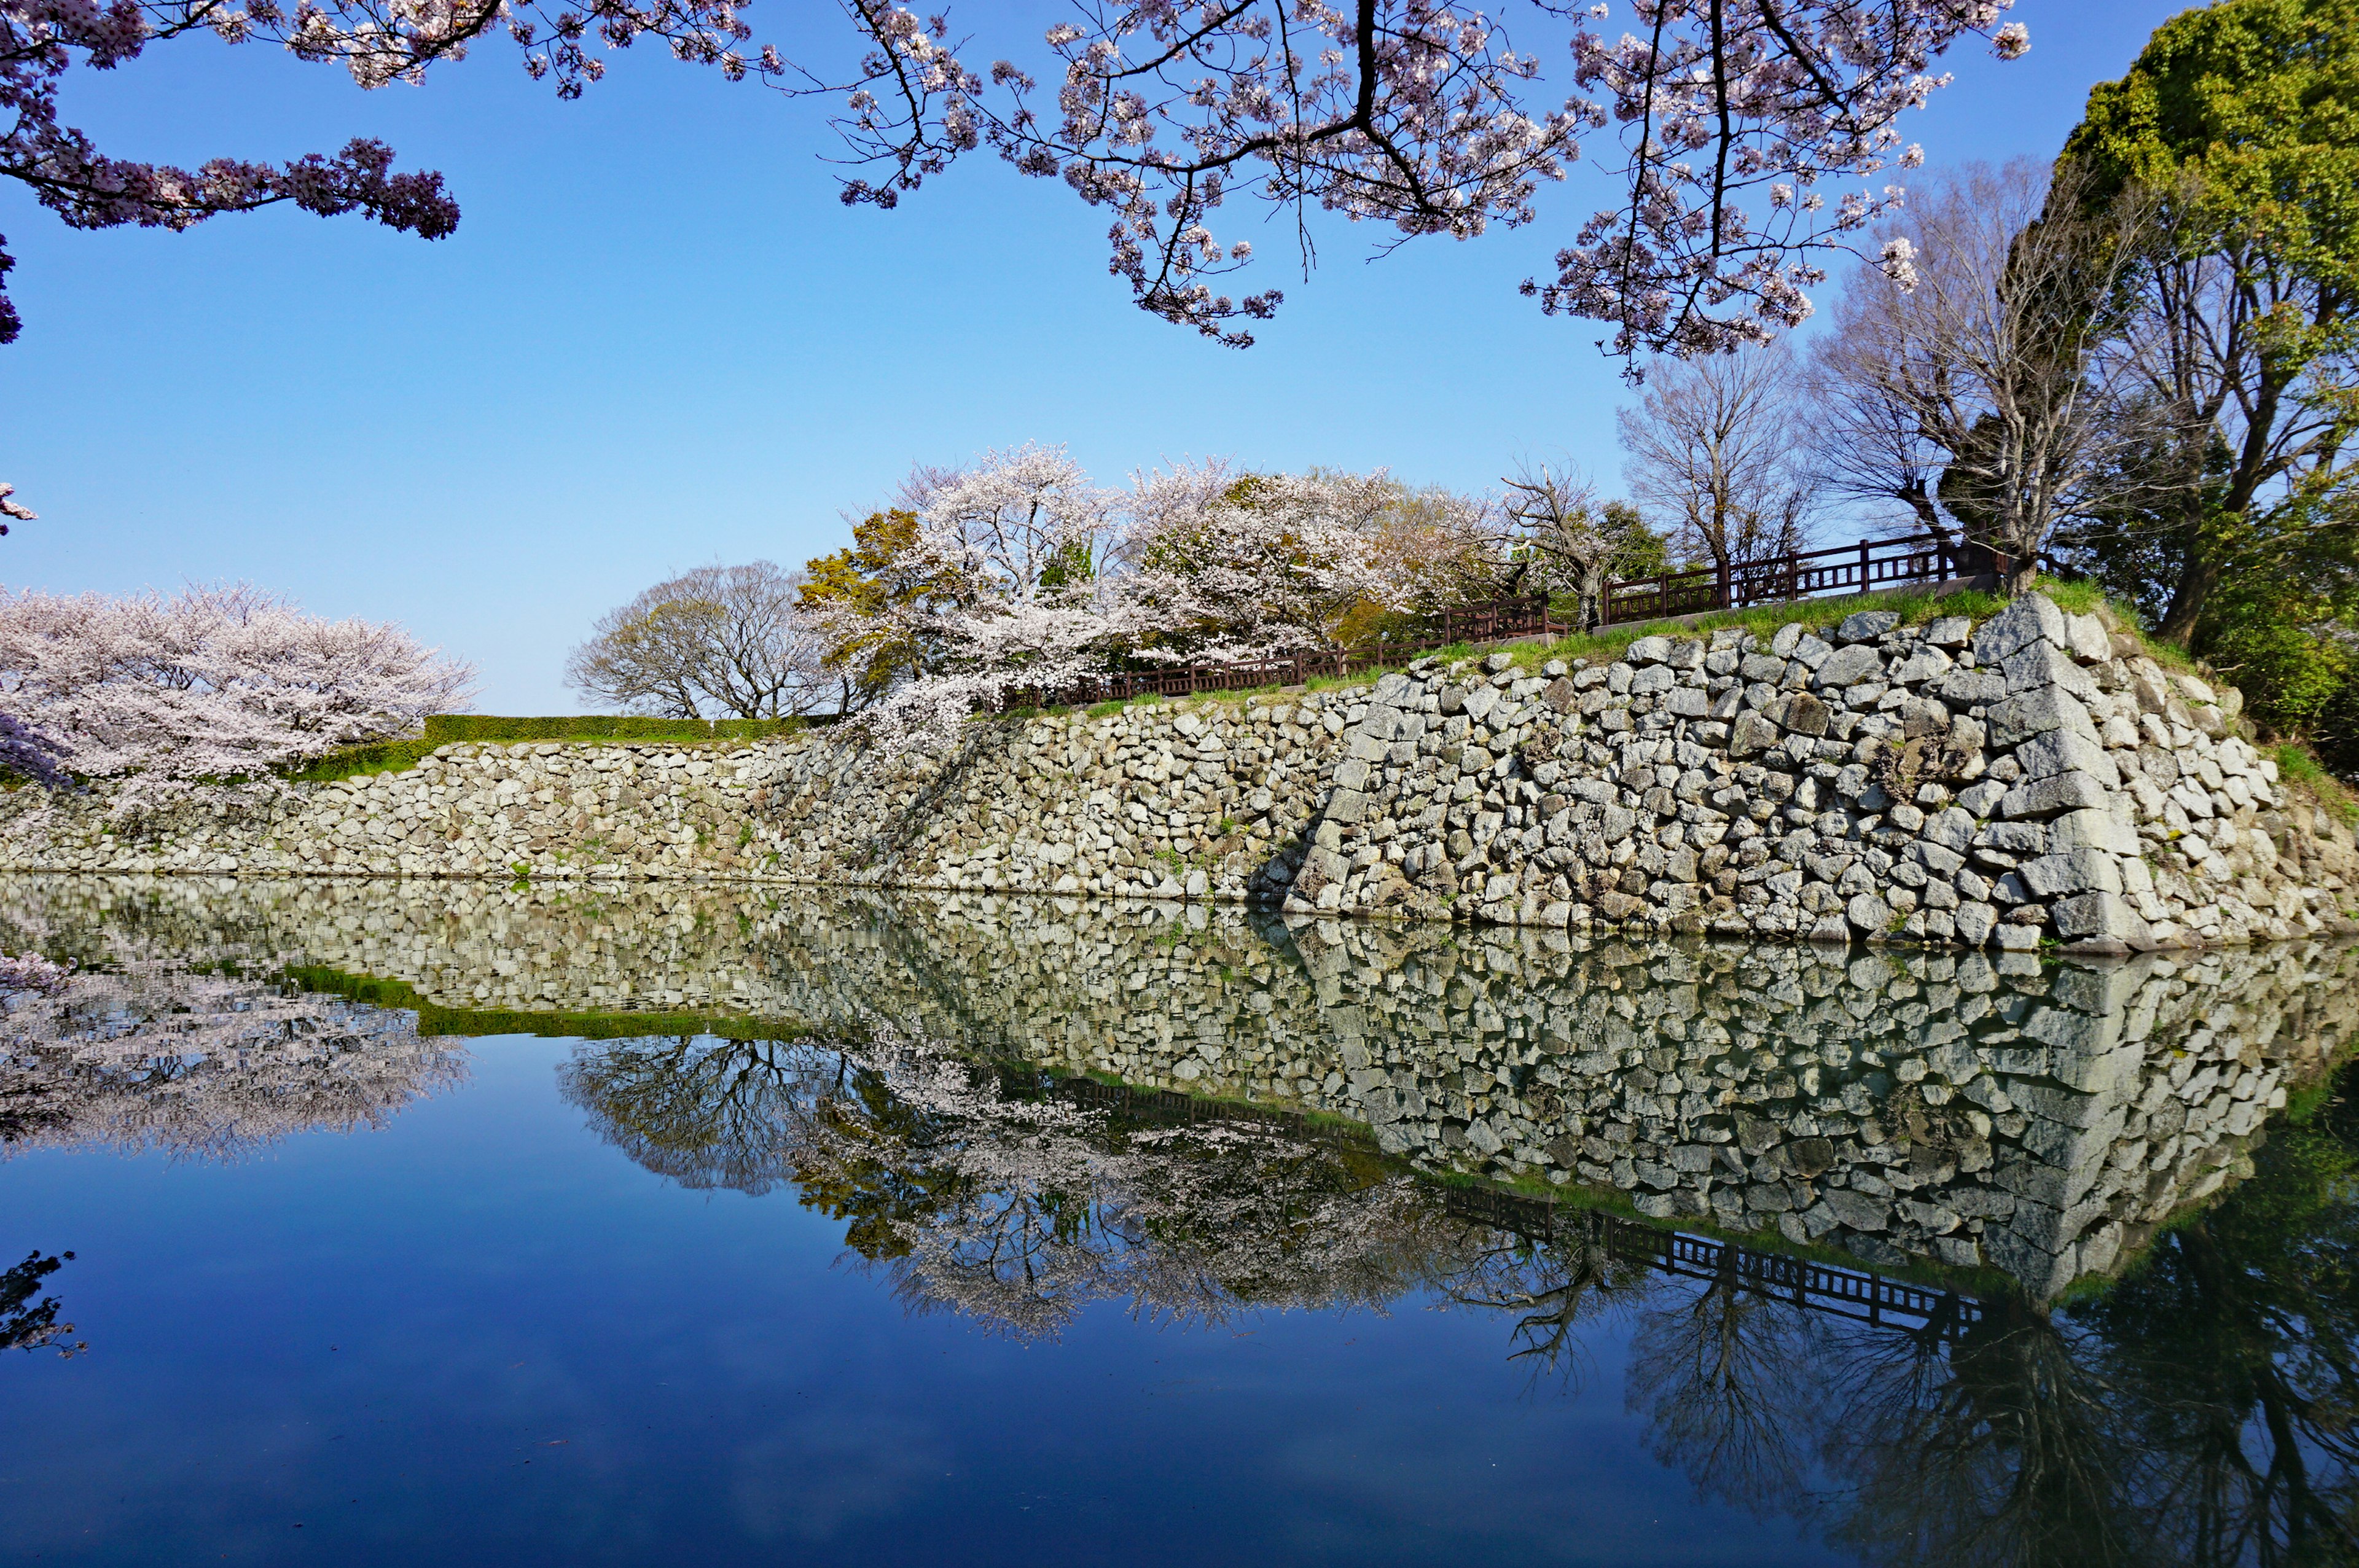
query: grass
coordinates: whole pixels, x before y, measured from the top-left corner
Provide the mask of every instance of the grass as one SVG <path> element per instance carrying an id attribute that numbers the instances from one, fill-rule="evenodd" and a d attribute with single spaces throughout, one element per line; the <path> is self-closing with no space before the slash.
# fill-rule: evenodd
<path id="1" fill-rule="evenodd" d="M 413 740 L 344 748 L 331 753 L 289 776 L 296 782 L 327 783 L 356 776 L 409 771 L 442 742 Z"/>
<path id="2" fill-rule="evenodd" d="M 2303 744 L 2287 741 L 2275 747 L 2271 754 L 2277 764 L 2280 781 L 2308 792 L 2331 813 L 2348 826 L 2359 827 L 2359 793 L 2327 770 Z"/>
<path id="3" fill-rule="evenodd" d="M 453 1009 L 428 1001 L 404 982 L 355 974 L 327 967 L 296 967 L 281 971 L 279 977 L 306 991 L 418 1012 L 419 1035 L 473 1037 L 508 1034 L 597 1039 L 712 1035 L 731 1039 L 791 1039 L 807 1032 L 802 1024 L 784 1020 L 702 1012 L 578 1011 Z"/>
<path id="4" fill-rule="evenodd" d="M 339 749 L 288 776 L 297 782 L 320 784 L 371 774 L 408 771 L 441 746 L 459 743 L 566 742 L 672 742 L 684 745 L 706 745 L 760 740 L 799 731 L 811 726 L 805 718 L 767 720 L 680 720 L 626 716 L 559 716 L 527 718 L 469 714 L 429 716 L 421 737 Z"/>

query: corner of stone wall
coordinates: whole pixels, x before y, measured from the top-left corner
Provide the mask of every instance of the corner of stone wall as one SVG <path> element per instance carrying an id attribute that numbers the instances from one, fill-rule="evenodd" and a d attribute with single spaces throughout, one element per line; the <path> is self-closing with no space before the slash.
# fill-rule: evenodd
<path id="1" fill-rule="evenodd" d="M 1287 892 L 1289 913 L 1451 915 L 1490 922 L 2033 948 L 2049 940 L 2096 953 L 2343 931 L 2354 856 L 2350 830 L 2283 792 L 2274 765 L 2236 733 L 2237 698 L 2147 658 L 2136 639 L 2031 593 L 1978 626 L 1954 616 L 1910 628 L 1893 611 L 1862 611 L 1832 626 L 1640 638 L 1614 662 L 1552 662 L 1530 676 L 1496 654 L 1476 666 L 1424 659 L 1378 685 L 1366 715 L 1351 730 L 1305 865 Z"/>

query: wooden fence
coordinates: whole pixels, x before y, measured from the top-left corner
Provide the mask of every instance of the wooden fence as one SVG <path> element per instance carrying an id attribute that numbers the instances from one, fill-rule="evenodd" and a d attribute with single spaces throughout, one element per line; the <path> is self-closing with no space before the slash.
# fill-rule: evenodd
<path id="1" fill-rule="evenodd" d="M 1930 534 L 1789 554 L 1721 568 L 1708 567 L 1611 582 L 1603 592 L 1600 625 L 1613 625 L 1905 586 L 2005 573 L 2007 562 L 1983 546 L 1957 544 Z M 1115 672 L 1052 694 L 1025 693 L 1016 701 L 1051 706 L 1084 705 L 1150 695 L 1176 697 L 1209 691 L 1301 685 L 1311 678 L 1352 676 L 1397 665 L 1427 648 L 1560 634 L 1577 629 L 1539 595 L 1448 608 L 1430 617 L 1424 639 L 1361 654 L 1317 650 L 1252 663 L 1169 665 Z"/>
<path id="2" fill-rule="evenodd" d="M 1823 596 L 1864 593 L 1885 588 L 2004 572 L 2006 562 L 1983 546 L 1958 545 L 1930 534 L 1784 555 L 1721 568 L 1708 567 L 1614 583 L 1605 593 L 1602 622 L 1609 624 L 1791 601 Z"/>

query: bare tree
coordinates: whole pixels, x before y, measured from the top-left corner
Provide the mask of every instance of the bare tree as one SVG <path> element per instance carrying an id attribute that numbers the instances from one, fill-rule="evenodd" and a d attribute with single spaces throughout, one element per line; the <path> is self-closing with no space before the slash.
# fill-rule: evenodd
<path id="1" fill-rule="evenodd" d="M 1839 321 L 1840 344 L 1819 358 L 1821 384 L 1836 383 L 1835 434 L 1859 433 L 1839 489 L 1900 498 L 1924 521 L 1937 501 L 1970 545 L 1985 546 L 2006 558 L 2012 586 L 2026 582 L 2060 520 L 2118 502 L 2128 470 L 2115 460 L 2152 434 L 2146 410 L 2117 394 L 2121 291 L 2153 233 L 2151 201 L 2134 194 L 2089 211 L 2084 173 L 2069 162 L 2051 170 L 2027 159 L 1996 168 L 1974 164 L 1933 180 L 1888 234 L 1897 265 L 1860 268 Z M 1941 472 L 1930 495 L 1921 482 L 1935 463 Z"/>
<path id="2" fill-rule="evenodd" d="M 831 679 L 821 666 L 824 641 L 797 601 L 804 579 L 766 560 L 737 567 L 705 567 L 653 587 L 596 622 L 592 636 L 568 657 L 567 683 L 593 697 L 668 717 L 703 718 L 707 703 L 724 715 L 748 719 L 772 719 L 813 711 L 831 692 Z"/>
<path id="3" fill-rule="evenodd" d="M 1501 481 L 1506 489 L 1506 548 L 1515 564 L 1506 588 L 1509 593 L 1532 586 L 1571 592 L 1576 597 L 1579 629 L 1586 633 L 1602 622 L 1613 564 L 1632 544 L 1640 524 L 1635 513 L 1621 504 L 1600 506 L 1591 483 L 1571 464 L 1560 470 L 1525 466 Z"/>
<path id="4" fill-rule="evenodd" d="M 1910 293 L 1885 287 L 1856 286 L 1839 296 L 1826 330 L 1814 341 L 1804 371 L 1804 401 L 1810 415 L 1805 432 L 1818 484 L 1831 498 L 1866 505 L 1870 525 L 1935 535 L 1947 545 L 1958 542 L 1955 524 L 1935 499 L 1945 454 L 1927 435 L 1915 406 L 1890 382 L 1879 347 L 1907 334 L 1905 325 L 1887 319 L 1908 310 Z"/>
<path id="5" fill-rule="evenodd" d="M 1624 408 L 1618 416 L 1623 443 L 1630 456 L 1625 470 L 1635 498 L 1670 526 L 1675 546 L 1691 558 L 1707 558 L 1723 576 L 1733 568 L 1800 548 L 1817 500 L 1812 475 L 1797 436 L 1800 379 L 1794 356 L 1782 341 L 1688 361 L 1661 360 L 1648 372 L 1638 409 Z"/>

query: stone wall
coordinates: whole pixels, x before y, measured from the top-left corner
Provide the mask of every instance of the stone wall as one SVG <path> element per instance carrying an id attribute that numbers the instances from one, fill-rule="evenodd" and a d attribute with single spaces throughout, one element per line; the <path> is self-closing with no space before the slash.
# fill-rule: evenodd
<path id="1" fill-rule="evenodd" d="M 2350 928 L 2359 862 L 2350 827 L 2284 784 L 2237 729 L 2238 696 L 2157 665 L 2130 636 L 2027 594 L 1979 628 L 1954 617 L 1916 628 L 1873 611 L 1826 627 L 1641 639 L 1613 664 L 1422 661 L 1368 687 L 984 722 L 956 757 L 884 757 L 826 731 L 759 746 L 454 745 L 406 773 L 290 789 L 266 808 L 117 823 L 103 798 L 49 799 L 20 790 L 0 807 L 0 870 L 555 879 L 681 879 L 1265 902 L 1299 913 L 2024 948 L 2049 937 L 2105 952 L 2314 935 Z"/>
<path id="2" fill-rule="evenodd" d="M 2002 1268 L 2040 1296 L 2123 1264 L 2169 1216 L 2237 1179 L 2269 1113 L 2322 1076 L 2359 1029 L 2359 947 L 2310 941 L 2261 949 L 2044 960 L 2031 954 L 1886 953 L 1704 938 L 1625 942 L 1541 929 L 1273 918 L 1230 907 L 966 895 L 776 896 L 738 889 L 508 890 L 478 884 L 179 879 L 14 879 L 0 885 L 0 938 L 103 960 L 122 941 L 197 952 L 232 942 L 261 963 L 314 963 L 401 980 L 443 1008 L 564 1011 L 704 1010 L 774 1021 L 778 1028 L 860 1036 L 881 1022 L 1055 1072 L 1337 1114 L 1371 1125 L 1384 1148 L 1423 1167 L 1622 1192 L 1642 1214 L 1841 1247 L 1881 1265 L 1913 1260 Z"/>

